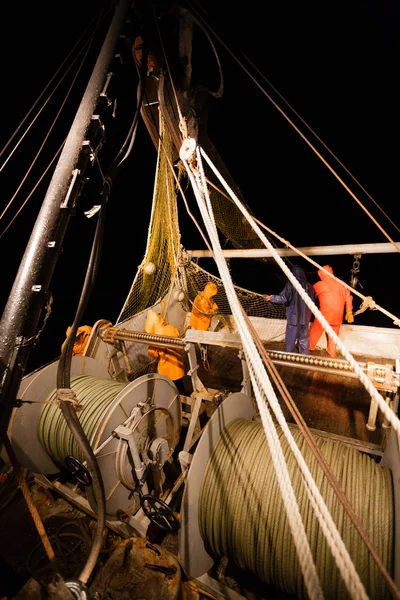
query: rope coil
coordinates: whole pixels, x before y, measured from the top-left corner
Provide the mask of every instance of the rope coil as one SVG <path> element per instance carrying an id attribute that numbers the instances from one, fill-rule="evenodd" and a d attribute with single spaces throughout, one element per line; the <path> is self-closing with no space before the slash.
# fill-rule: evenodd
<path id="1" fill-rule="evenodd" d="M 217 441 L 206 468 L 199 497 L 199 526 L 204 541 L 218 556 L 226 556 L 241 568 L 252 572 L 263 581 L 300 598 L 307 598 L 307 593 L 264 432 L 260 423 L 237 419 L 226 428 Z M 375 548 L 390 573 L 393 569 L 393 545 L 394 513 L 391 470 L 381 467 L 367 455 L 338 442 L 315 436 L 316 443 L 324 455 L 369 534 Z M 300 432 L 294 429 L 293 435 L 313 475 L 347 547 L 370 598 L 387 599 L 390 595 L 375 564 L 355 530 Z M 311 506 L 296 462 L 282 432 L 278 430 L 281 443 L 325 598 L 348 598 L 349 596 Z"/>
<path id="2" fill-rule="evenodd" d="M 71 401 L 71 397 L 77 398 L 80 409 L 79 417 L 82 427 L 91 445 L 94 441 L 96 433 L 110 405 L 126 384 L 100 377 L 80 375 L 71 379 L 71 387 L 72 395 L 63 396 L 63 400 Z M 46 399 L 38 421 L 38 438 L 43 448 L 54 462 L 65 467 L 64 460 L 66 456 L 71 455 L 83 462 L 84 458 L 75 440 L 59 407 L 59 398 L 61 390 L 53 390 Z"/>

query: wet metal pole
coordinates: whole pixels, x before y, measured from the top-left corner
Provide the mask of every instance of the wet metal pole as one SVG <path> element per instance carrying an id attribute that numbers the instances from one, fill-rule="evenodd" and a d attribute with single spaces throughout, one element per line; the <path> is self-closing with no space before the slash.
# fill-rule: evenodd
<path id="1" fill-rule="evenodd" d="M 82 150 L 91 121 L 107 77 L 109 67 L 132 0 L 119 0 L 105 39 L 49 186 L 23 257 L 0 323 L 0 437 L 7 427 L 21 380 L 25 370 L 31 347 L 31 342 L 37 331 L 38 323 L 46 301 L 49 287 L 66 231 L 82 182 L 83 173 L 77 168 L 80 158 L 82 163 Z"/>

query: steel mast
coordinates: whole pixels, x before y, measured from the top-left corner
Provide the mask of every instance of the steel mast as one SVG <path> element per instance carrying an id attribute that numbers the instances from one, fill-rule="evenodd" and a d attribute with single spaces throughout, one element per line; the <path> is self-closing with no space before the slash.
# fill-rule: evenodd
<path id="1" fill-rule="evenodd" d="M 48 291 L 70 218 L 73 213 L 84 182 L 84 172 L 92 151 L 91 143 L 98 130 L 100 101 L 108 84 L 108 70 L 132 0 L 120 0 L 115 6 L 115 12 L 79 107 L 54 172 L 28 243 L 0 322 L 0 436 L 6 431 L 21 380 L 24 374 L 28 358 L 37 333 L 39 320 L 48 297 Z"/>

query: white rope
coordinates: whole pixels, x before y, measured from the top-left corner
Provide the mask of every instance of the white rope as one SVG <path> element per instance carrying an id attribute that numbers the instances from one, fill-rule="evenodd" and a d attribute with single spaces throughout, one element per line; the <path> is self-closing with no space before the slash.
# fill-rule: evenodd
<path id="1" fill-rule="evenodd" d="M 261 406 L 265 409 L 265 389 L 269 390 L 271 394 L 267 396 L 279 421 L 305 478 L 306 488 L 307 493 L 314 508 L 318 507 L 316 514 L 346 585 L 352 598 L 367 598 L 365 590 L 336 526 L 302 455 L 297 446 L 289 429 L 263 364 L 257 351 L 256 356 L 260 365 L 258 370 L 254 369 L 252 381 L 257 381 Z M 197 157 L 200 170 L 203 176 L 203 190 L 207 199 L 208 210 L 212 213 L 212 206 L 209 197 L 204 172 L 202 168 L 200 150 Z M 252 337 L 245 324 L 241 311 L 240 317 L 248 340 L 254 345 Z M 250 373 L 255 364 L 248 360 Z M 234 293 L 235 298 L 238 303 L 235 291 Z M 266 414 L 270 417 L 268 410 Z M 220 248 L 223 261 L 222 250 Z M 274 431 L 275 429 L 271 420 Z M 214 225 L 216 231 L 215 220 Z"/>
<path id="2" fill-rule="evenodd" d="M 289 474 L 277 433 L 257 380 L 252 369 L 251 373 L 256 397 L 262 422 L 267 438 L 278 481 L 293 537 L 306 587 L 311 600 L 319 600 L 323 595 L 318 575 L 298 506 L 291 483 Z M 204 198 L 187 163 L 184 163 L 191 181 L 197 202 L 210 238 L 221 277 L 225 287 L 225 291 L 241 337 L 246 356 L 250 365 L 256 364 L 258 369 L 264 370 L 253 340 L 246 329 L 240 307 L 220 245 L 212 213 L 209 197 L 206 196 L 208 206 L 206 206 Z"/>
<path id="3" fill-rule="evenodd" d="M 206 213 L 202 194 L 195 184 L 194 179 L 187 165 L 185 165 L 195 191 L 196 198 L 214 248 L 215 256 L 236 323 L 240 334 L 248 363 L 256 398 L 259 408 L 262 423 L 271 449 L 271 454 L 274 458 L 274 464 L 296 546 L 307 588 L 312 597 L 321 592 L 313 560 L 311 556 L 307 556 L 307 562 L 303 553 L 305 547 L 311 555 L 307 539 L 302 551 L 302 545 L 297 538 L 298 533 L 305 535 L 303 524 L 299 515 L 296 500 L 291 504 L 287 495 L 293 496 L 293 492 L 282 452 L 273 423 L 265 402 L 267 396 L 278 418 L 301 469 L 306 481 L 306 489 L 312 503 L 316 510 L 317 515 L 349 592 L 353 598 L 367 598 L 365 590 L 343 543 L 327 508 L 297 446 L 294 441 L 283 415 L 271 384 L 253 340 L 246 326 L 222 252 L 215 225 L 212 221 L 212 210 L 211 203 L 206 190 L 205 177 L 202 188 L 206 198 L 208 210 Z M 294 505 L 297 516 L 290 521 L 291 514 L 290 510 Z M 198 162 L 201 170 L 201 158 L 198 150 Z"/>
<path id="4" fill-rule="evenodd" d="M 379 408 L 395 430 L 398 435 L 400 435 L 400 421 L 393 411 L 388 405 L 384 399 L 361 369 L 356 361 L 341 340 L 334 331 L 308 294 L 295 277 L 258 226 L 251 215 L 245 208 L 213 164 L 202 148 L 200 148 L 200 152 L 225 188 L 237 206 L 259 236 L 265 247 L 269 249 L 273 257 L 284 272 L 310 310 L 323 326 L 325 331 L 336 344 L 343 355 L 350 364 L 353 370 L 370 395 L 377 403 Z"/>

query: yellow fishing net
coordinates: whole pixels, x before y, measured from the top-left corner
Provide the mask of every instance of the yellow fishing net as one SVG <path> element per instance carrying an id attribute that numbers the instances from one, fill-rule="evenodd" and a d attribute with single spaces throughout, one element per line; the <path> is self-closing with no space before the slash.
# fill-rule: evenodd
<path id="1" fill-rule="evenodd" d="M 178 188 L 172 169 L 173 141 L 160 115 L 160 142 L 153 198 L 152 211 L 144 260 L 139 266 L 132 286 L 116 323 L 120 323 L 153 306 L 167 296 L 175 283 L 177 287 L 185 292 L 186 307 L 191 311 L 191 304 L 208 281 L 214 281 L 219 289 L 214 301 L 218 304 L 218 315 L 230 315 L 231 311 L 221 279 L 202 268 L 196 261 L 192 260 L 182 246 L 178 219 L 177 200 Z M 257 236 L 241 213 L 223 191 L 218 190 L 214 174 L 210 170 L 206 174 L 210 182 L 210 194 L 216 223 L 223 236 L 236 248 L 260 248 L 260 242 Z M 238 297 L 246 313 L 251 316 L 285 319 L 285 309 L 283 305 L 267 303 L 261 294 L 235 286 Z M 206 151 L 212 160 L 215 151 L 210 143 Z M 229 184 L 234 186 L 229 174 L 226 170 L 222 174 Z"/>

